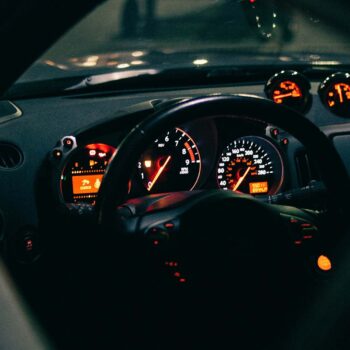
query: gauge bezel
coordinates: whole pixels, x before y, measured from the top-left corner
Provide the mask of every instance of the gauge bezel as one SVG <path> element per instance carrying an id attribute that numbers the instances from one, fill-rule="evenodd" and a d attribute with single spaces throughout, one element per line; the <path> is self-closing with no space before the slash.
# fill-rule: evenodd
<path id="1" fill-rule="evenodd" d="M 350 87 L 350 73 L 341 72 L 337 72 L 327 77 L 324 81 L 320 83 L 318 90 L 318 94 L 321 101 L 324 107 L 329 111 L 335 115 L 346 118 L 350 118 L 350 108 L 344 110 L 340 110 L 329 107 L 327 98 L 327 94 L 329 90 L 329 88 L 335 84 L 340 83 L 345 83 L 349 85 Z M 350 100 L 349 102 L 349 107 L 350 105 Z"/>
<path id="2" fill-rule="evenodd" d="M 162 134 L 164 135 L 168 132 L 175 130 L 178 130 L 186 135 L 189 140 L 191 140 L 192 144 L 195 145 L 198 154 L 198 158 L 199 162 L 198 163 L 199 165 L 197 174 L 194 182 L 191 187 L 192 188 L 186 189 L 182 189 L 185 191 L 192 191 L 197 186 L 202 175 L 202 166 L 203 168 L 201 152 L 197 143 L 194 139 L 192 135 L 184 127 L 180 127 L 176 126 L 172 130 L 168 130 Z M 147 194 L 154 194 L 159 192 L 147 192 L 147 190 L 143 180 L 140 177 L 142 171 L 143 170 L 138 168 L 138 172 L 137 170 L 139 180 Z M 171 192 L 172 190 L 170 189 L 166 191 L 164 192 Z M 144 154 L 140 156 L 140 160 L 142 158 Z M 153 147 L 153 143 L 149 148 Z M 147 152 L 147 149 L 144 151 Z"/>
<path id="3" fill-rule="evenodd" d="M 219 180 L 217 176 L 217 170 L 221 161 L 221 158 L 226 148 L 235 141 L 248 138 L 253 138 L 259 140 L 258 142 L 262 141 L 267 143 L 273 150 L 275 155 L 279 160 L 281 167 L 281 175 L 278 181 L 278 184 L 273 187 L 273 191 L 269 190 L 269 192 L 262 195 L 273 195 L 278 194 L 281 190 L 285 182 L 285 164 L 284 159 L 281 152 L 278 147 L 273 140 L 265 136 L 261 135 L 243 135 L 234 139 L 226 144 L 219 155 L 216 166 L 215 174 L 217 186 L 218 189 L 222 189 L 219 183 Z M 246 194 L 259 197 L 259 194 L 252 194 L 246 193 Z"/>
<path id="4" fill-rule="evenodd" d="M 293 70 L 283 70 L 273 75 L 266 83 L 265 86 L 264 91 L 266 95 L 270 100 L 274 101 L 273 97 L 273 93 L 279 84 L 285 81 L 291 81 L 295 83 L 301 89 L 303 96 L 300 103 L 300 107 L 293 106 L 289 106 L 287 103 L 283 103 L 283 105 L 296 110 L 301 113 L 306 113 L 310 110 L 312 103 L 312 96 L 310 92 L 311 88 L 311 84 L 309 80 L 302 74 L 297 71 Z"/>

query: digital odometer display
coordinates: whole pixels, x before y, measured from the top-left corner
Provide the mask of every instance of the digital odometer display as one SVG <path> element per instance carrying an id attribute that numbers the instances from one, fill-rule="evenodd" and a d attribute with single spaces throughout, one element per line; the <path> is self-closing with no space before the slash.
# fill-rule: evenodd
<path id="1" fill-rule="evenodd" d="M 175 128 L 165 133 L 155 140 L 151 147 L 147 149 L 138 162 L 138 170 L 143 184 L 148 193 L 157 193 L 173 191 L 179 191 L 192 190 L 195 186 L 199 178 L 201 171 L 201 157 L 197 146 L 195 142 L 189 134 L 180 128 Z"/>
<path id="2" fill-rule="evenodd" d="M 255 136 L 248 136 L 239 138 L 227 145 L 220 157 L 217 169 L 217 182 L 220 189 L 236 191 L 254 195 L 259 195 L 274 194 L 278 192 L 282 186 L 284 175 L 284 169 L 282 159 L 276 147 L 271 142 L 264 138 Z"/>

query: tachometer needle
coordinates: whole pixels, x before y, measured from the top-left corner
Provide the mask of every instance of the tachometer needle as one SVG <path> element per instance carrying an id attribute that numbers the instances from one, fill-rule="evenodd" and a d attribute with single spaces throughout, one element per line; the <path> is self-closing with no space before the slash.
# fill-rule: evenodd
<path id="1" fill-rule="evenodd" d="M 243 175 L 244 176 L 241 176 L 235 185 L 233 189 L 233 191 L 237 191 L 237 190 L 248 174 L 251 169 L 251 167 L 248 167 Z"/>
<path id="2" fill-rule="evenodd" d="M 160 168 L 153 179 L 151 183 L 150 182 L 147 188 L 148 191 L 152 191 L 151 190 L 156 182 L 160 176 L 171 159 L 171 156 L 168 156 L 166 160 L 162 166 Z"/>

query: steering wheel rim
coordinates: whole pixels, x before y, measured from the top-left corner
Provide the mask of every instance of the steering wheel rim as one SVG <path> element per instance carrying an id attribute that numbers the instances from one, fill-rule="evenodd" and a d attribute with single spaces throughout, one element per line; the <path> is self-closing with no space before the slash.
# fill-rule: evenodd
<path id="1" fill-rule="evenodd" d="M 302 143 L 319 166 L 320 176 L 329 192 L 333 205 L 332 209 L 337 209 L 336 214 L 344 215 L 349 212 L 349 205 L 347 200 L 349 192 L 349 178 L 345 167 L 333 144 L 319 128 L 301 114 L 286 107 L 275 104 L 271 101 L 254 96 L 244 95 L 211 95 L 184 100 L 176 104 L 165 107 L 138 124 L 124 139 L 113 156 L 106 172 L 99 194 L 96 205 L 98 216 L 98 222 L 103 229 L 115 231 L 117 218 L 116 207 L 124 203 L 128 193 L 128 183 L 136 163 L 147 145 L 151 144 L 159 135 L 170 127 L 174 127 L 188 121 L 213 116 L 230 115 L 240 118 L 261 121 L 281 128 L 293 135 Z M 305 331 L 311 323 L 307 322 L 300 325 L 300 333 L 291 343 L 291 350 L 294 345 L 308 343 L 310 349 L 317 348 L 333 325 L 329 324 L 320 336 L 316 329 L 309 333 Z M 316 303 L 310 310 L 309 320 L 317 321 L 316 324 L 324 323 L 325 315 L 321 315 Z M 321 293 L 322 303 L 331 304 L 330 292 Z M 336 307 L 333 312 L 334 320 L 341 309 Z M 119 164 L 123 164 L 122 169 Z"/>
<path id="2" fill-rule="evenodd" d="M 147 145 L 151 144 L 160 134 L 170 127 L 174 127 L 183 123 L 212 116 L 229 115 L 239 118 L 255 120 L 281 128 L 293 135 L 304 145 L 318 166 L 321 178 L 329 192 L 334 207 L 342 212 L 347 212 L 349 205 L 347 199 L 350 192 L 348 173 L 340 157 L 332 143 L 321 130 L 301 114 L 287 107 L 275 104 L 271 101 L 263 98 L 247 95 L 210 95 L 184 100 L 172 106 L 162 109 L 150 116 L 133 128 L 120 144 L 112 158 L 106 170 L 96 203 L 99 225 L 106 227 L 111 226 L 115 221 L 115 209 L 126 200 L 128 193 L 128 184 L 136 163 Z M 119 164 L 123 164 L 122 169 Z"/>

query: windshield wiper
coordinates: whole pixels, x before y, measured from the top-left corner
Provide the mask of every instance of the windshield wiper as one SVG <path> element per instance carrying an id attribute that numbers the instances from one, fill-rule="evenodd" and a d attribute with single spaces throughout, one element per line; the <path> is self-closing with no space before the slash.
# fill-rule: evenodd
<path id="1" fill-rule="evenodd" d="M 168 89 L 190 89 L 198 87 L 220 86 L 233 84 L 262 83 L 266 82 L 272 75 L 282 69 L 296 70 L 304 74 L 310 79 L 322 80 L 332 73 L 339 71 L 348 70 L 349 66 L 336 67 L 332 66 L 315 66 L 308 64 L 302 64 L 279 65 L 274 64 L 266 65 L 226 66 L 159 68 L 127 70 L 119 72 L 111 72 L 86 76 L 54 79 L 42 81 L 19 83 L 14 85 L 4 96 L 9 99 L 70 95 L 92 93 L 116 93 L 120 94 L 133 93 L 152 90 L 152 91 Z"/>
<path id="2" fill-rule="evenodd" d="M 63 91 L 68 91 L 84 89 L 89 88 L 95 86 L 107 84 L 113 82 L 118 82 L 123 80 L 127 80 L 133 78 L 137 78 L 155 75 L 160 73 L 162 71 L 155 69 L 144 69 L 140 70 L 132 70 L 119 72 L 115 72 L 86 77 L 82 81 L 77 84 L 67 88 Z"/>
<path id="3" fill-rule="evenodd" d="M 64 89 L 63 93 L 73 93 L 103 91 L 116 91 L 126 93 L 126 92 L 153 89 L 175 88 L 182 87 L 180 88 L 218 84 L 245 82 L 252 81 L 256 82 L 265 80 L 276 70 L 275 66 L 270 68 L 266 67 L 259 67 L 218 67 L 196 68 L 149 69 L 139 70 L 133 70 L 121 72 L 115 72 L 90 76 L 84 78 L 80 81 Z"/>

